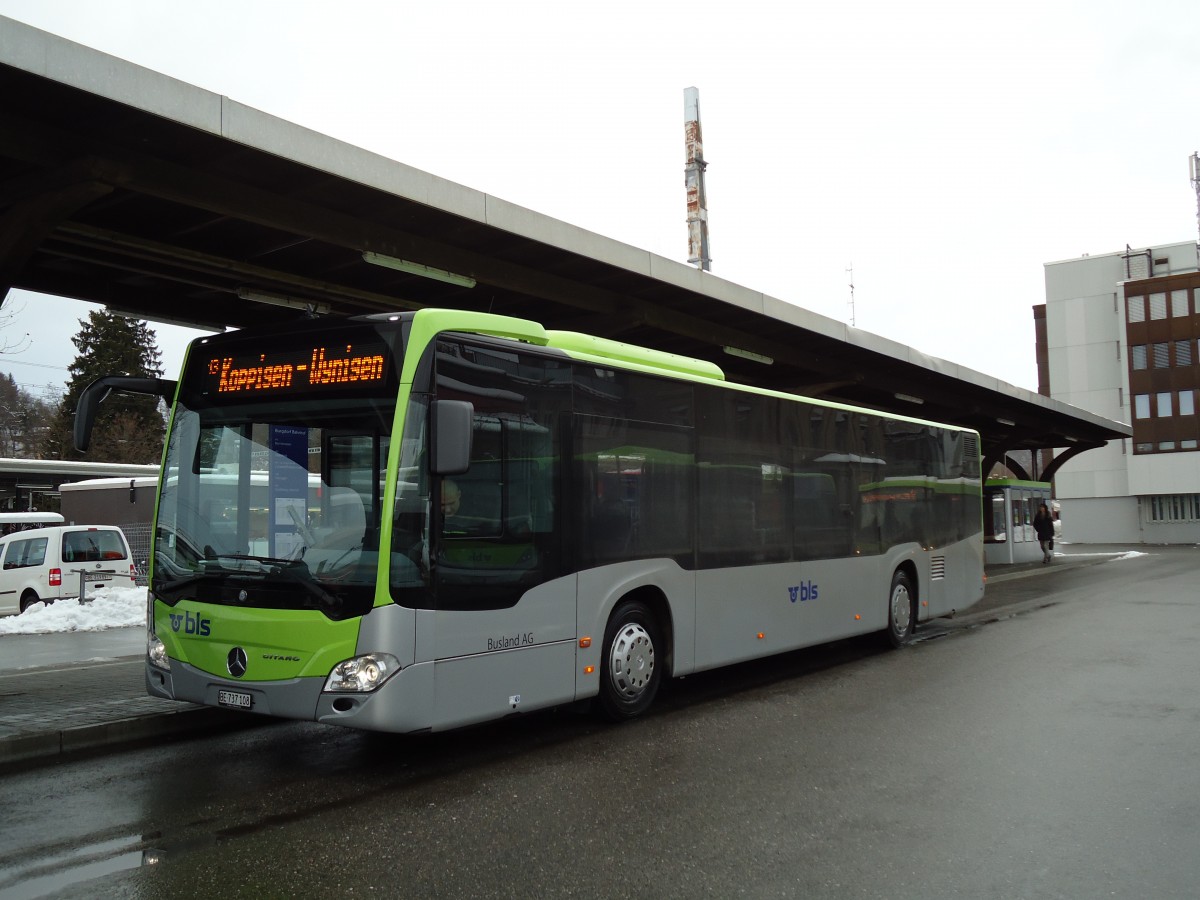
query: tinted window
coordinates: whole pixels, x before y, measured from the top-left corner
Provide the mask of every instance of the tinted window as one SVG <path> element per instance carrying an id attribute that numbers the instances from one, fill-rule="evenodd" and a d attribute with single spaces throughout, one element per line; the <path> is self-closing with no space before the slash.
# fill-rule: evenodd
<path id="1" fill-rule="evenodd" d="M 792 510 L 795 499 L 795 449 L 799 436 L 798 420 L 788 415 L 779 400 L 724 390 L 704 390 L 701 395 L 698 449 L 699 519 L 699 566 L 710 567 L 791 559 L 793 545 Z"/>
<path id="2" fill-rule="evenodd" d="M 10 542 L 4 557 L 3 568 L 9 569 L 39 566 L 45 564 L 45 557 L 49 538 L 41 537 Z"/>
<path id="3" fill-rule="evenodd" d="M 693 465 L 691 429 L 596 416 L 577 416 L 574 439 L 574 465 L 579 524 L 577 535 L 578 561 L 581 568 L 626 559 L 669 557 L 690 568 L 693 563 L 692 517 Z"/>
<path id="4" fill-rule="evenodd" d="M 126 551 L 124 543 L 118 533 L 110 530 L 88 530 L 90 531 L 64 532 L 62 538 L 62 560 L 64 564 L 74 562 L 94 562 L 108 560 L 120 560 L 126 558 Z"/>
<path id="5" fill-rule="evenodd" d="M 438 606 L 445 609 L 496 608 L 514 605 L 525 591 L 562 572 L 562 537 L 557 527 L 560 421 L 570 405 L 570 366 L 565 361 L 524 353 L 507 346 L 445 340 L 438 343 L 436 362 L 436 398 L 470 401 L 474 410 L 471 460 L 467 472 L 434 481 L 441 500 L 427 505 L 435 517 L 434 579 Z M 417 567 L 428 563 L 419 557 Z"/>

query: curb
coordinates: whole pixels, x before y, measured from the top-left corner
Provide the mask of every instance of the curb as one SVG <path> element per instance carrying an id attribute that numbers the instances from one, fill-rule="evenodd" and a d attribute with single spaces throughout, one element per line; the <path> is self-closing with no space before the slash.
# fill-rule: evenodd
<path id="1" fill-rule="evenodd" d="M 37 733 L 21 734 L 0 738 L 0 765 L 19 764 L 30 766 L 56 761 L 63 756 L 105 750 L 149 741 L 153 739 L 180 737 L 200 731 L 228 730 L 268 723 L 273 720 L 215 708 L 182 704 L 180 709 Z"/>
<path id="2" fill-rule="evenodd" d="M 1049 574 L 1058 571 L 1062 571 L 1110 562 L 1120 554 L 1114 553 L 1110 555 L 1099 555 L 1073 559 L 1067 556 L 1048 564 L 1032 564 L 1027 568 L 1022 568 L 995 574 L 987 573 L 987 583 L 997 583 L 1024 578 Z"/>

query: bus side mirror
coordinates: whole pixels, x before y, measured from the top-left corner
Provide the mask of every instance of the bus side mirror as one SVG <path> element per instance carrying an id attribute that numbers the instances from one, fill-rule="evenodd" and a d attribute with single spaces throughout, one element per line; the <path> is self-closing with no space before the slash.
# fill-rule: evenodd
<path id="1" fill-rule="evenodd" d="M 76 449 L 81 452 L 86 452 L 90 444 L 91 433 L 99 405 L 115 390 L 121 392 L 162 397 L 170 402 L 175 395 L 176 381 L 147 377 L 113 376 L 104 376 L 92 382 L 81 392 L 76 410 L 73 433 Z"/>
<path id="2" fill-rule="evenodd" d="M 465 473 L 470 466 L 473 432 L 473 405 L 467 401 L 439 400 L 434 403 L 431 429 L 433 470 L 436 475 L 452 475 Z"/>

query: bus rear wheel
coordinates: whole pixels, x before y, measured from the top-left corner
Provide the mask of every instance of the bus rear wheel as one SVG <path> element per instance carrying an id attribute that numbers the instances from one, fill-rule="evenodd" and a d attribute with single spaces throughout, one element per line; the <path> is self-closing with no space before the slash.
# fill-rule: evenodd
<path id="1" fill-rule="evenodd" d="M 39 596 L 31 589 L 25 591 L 21 597 L 19 605 L 20 611 L 22 614 L 30 607 L 40 601 Z"/>
<path id="2" fill-rule="evenodd" d="M 658 657 L 661 646 L 660 630 L 654 616 L 646 605 L 631 598 L 620 603 L 613 612 L 606 629 L 601 668 L 599 709 L 610 721 L 622 721 L 636 717 L 649 708 L 658 690 L 662 678 Z"/>
<path id="3" fill-rule="evenodd" d="M 886 635 L 889 644 L 897 649 L 910 641 L 915 629 L 916 611 L 916 595 L 912 588 L 909 577 L 904 571 L 898 570 L 893 575 L 889 597 L 888 614 L 888 624 Z"/>

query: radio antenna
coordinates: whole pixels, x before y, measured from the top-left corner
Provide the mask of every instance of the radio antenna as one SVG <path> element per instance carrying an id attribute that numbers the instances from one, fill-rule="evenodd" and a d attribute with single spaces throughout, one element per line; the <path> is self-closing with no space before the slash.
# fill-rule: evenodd
<path id="1" fill-rule="evenodd" d="M 853 265 L 852 263 L 844 270 L 848 273 L 849 279 L 849 323 L 853 328 L 856 324 L 855 307 L 855 290 L 853 272 Z"/>

